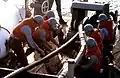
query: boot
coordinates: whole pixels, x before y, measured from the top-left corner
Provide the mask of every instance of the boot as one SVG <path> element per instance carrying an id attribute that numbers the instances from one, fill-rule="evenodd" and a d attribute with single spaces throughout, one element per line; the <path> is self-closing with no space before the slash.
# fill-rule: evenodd
<path id="1" fill-rule="evenodd" d="M 62 16 L 59 16 L 60 20 L 59 18 L 59 23 L 62 24 L 66 24 L 68 23 L 63 20 Z"/>

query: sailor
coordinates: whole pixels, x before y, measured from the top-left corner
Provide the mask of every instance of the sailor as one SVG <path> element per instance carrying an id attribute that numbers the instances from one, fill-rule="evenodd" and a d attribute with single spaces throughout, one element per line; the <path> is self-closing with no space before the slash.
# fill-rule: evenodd
<path id="1" fill-rule="evenodd" d="M 52 33 L 54 32 L 52 31 L 56 31 L 57 34 L 57 30 L 59 25 L 54 17 L 49 18 L 48 20 L 44 21 L 43 28 L 45 29 L 46 35 L 46 40 L 49 41 L 51 40 L 58 48 L 60 46 L 56 41 L 54 38 Z"/>
<path id="2" fill-rule="evenodd" d="M 109 19 L 108 18 L 105 14 L 103 14 L 103 13 L 98 16 L 99 27 L 100 29 L 105 28 L 107 29 L 108 33 L 108 35 L 105 39 L 109 44 L 112 43 L 112 39 L 113 25 L 113 21 Z"/>
<path id="3" fill-rule="evenodd" d="M 55 15 L 53 11 L 51 10 L 50 10 L 44 15 L 43 19 L 44 17 L 44 20 L 48 20 L 49 18 L 54 17 L 55 19 Z M 57 36 L 56 31 L 53 31 L 53 36 L 56 37 Z"/>
<path id="4" fill-rule="evenodd" d="M 99 78 L 100 76 L 101 63 L 100 65 L 101 58 L 101 51 L 100 51 L 98 46 L 95 40 L 96 39 L 94 39 L 91 37 L 87 37 L 86 42 L 86 49 L 84 59 L 81 61 L 84 61 L 79 64 L 75 66 L 75 74 L 76 78 Z"/>
<path id="5" fill-rule="evenodd" d="M 34 39 L 38 42 L 36 43 L 39 43 L 43 44 L 46 49 L 46 50 L 50 51 L 52 51 L 51 48 L 52 50 L 52 46 L 48 43 L 50 41 L 58 47 L 60 47 L 60 46 L 56 41 L 54 38 L 52 33 L 54 32 L 52 31 L 57 31 L 57 26 L 58 24 L 55 18 L 53 17 L 49 18 L 48 20 L 44 20 L 43 26 L 36 29 L 36 30 L 33 34 Z M 42 42 L 40 42 L 40 41 L 41 41 Z"/>
<path id="6" fill-rule="evenodd" d="M 43 24 L 43 17 L 40 15 L 35 15 L 35 16 L 28 18 L 25 19 L 18 24 L 17 25 L 13 30 L 13 31 L 10 38 L 10 46 L 14 51 L 16 54 L 18 59 L 22 66 L 24 66 L 28 65 L 27 57 L 26 56 L 23 48 L 22 43 L 26 43 L 27 42 L 30 48 L 31 46 L 33 48 L 42 54 L 44 55 L 44 51 L 39 48 L 39 47 L 35 42 L 32 37 L 32 33 L 33 33 L 36 27 L 41 27 Z"/>
<path id="7" fill-rule="evenodd" d="M 106 28 L 108 32 L 108 34 L 103 40 L 103 46 L 104 44 L 102 55 L 103 53 L 103 74 L 105 78 L 109 77 L 108 76 L 108 63 L 113 63 L 113 60 L 114 58 L 111 52 L 113 47 L 112 45 L 113 41 L 113 21 L 109 19 L 108 18 L 105 14 L 104 15 L 103 13 L 99 15 L 98 18 L 99 26 L 97 27 L 101 28 L 99 29 Z M 108 60 L 109 58 L 109 62 Z"/>
<path id="8" fill-rule="evenodd" d="M 94 71 L 99 73 L 100 72 L 100 68 L 101 64 L 100 66 L 101 56 L 101 52 L 95 40 L 96 39 L 90 38 L 88 38 L 86 42 L 87 47 L 85 56 L 88 56 L 86 57 L 93 55 L 95 55 L 97 57 L 98 61 L 96 65 L 95 64 L 95 68 L 93 65 L 93 69 Z"/>
<path id="9" fill-rule="evenodd" d="M 112 50 L 112 45 L 111 45 L 113 42 L 113 21 L 109 19 L 108 18 L 105 14 L 103 14 L 103 13 L 98 16 L 99 27 L 100 29 L 105 28 L 107 29 L 108 33 L 108 35 L 104 38 L 103 43 L 104 46 L 103 51 L 103 56 L 108 56 L 111 62 L 112 62 L 113 58 L 113 56 L 110 51 Z"/>
<path id="10" fill-rule="evenodd" d="M 64 43 L 63 36 L 64 34 L 62 30 L 63 28 L 63 26 L 59 25 L 57 32 L 57 34 L 55 30 L 53 32 L 53 37 L 56 38 L 54 37 L 58 36 L 59 43 L 62 45 Z M 45 16 L 44 14 L 44 20 L 48 20 L 49 18 L 54 17 L 55 19 L 55 15 L 53 11 L 51 10 L 49 10 L 46 14 Z"/>
<path id="11" fill-rule="evenodd" d="M 87 24 L 84 26 L 84 30 L 87 36 L 94 38 L 96 41 L 100 50 L 102 51 L 103 46 L 100 32 L 98 29 L 94 28 L 93 27 L 91 24 Z"/>
<path id="12" fill-rule="evenodd" d="M 49 54 L 51 52 L 56 49 L 57 48 L 55 48 L 51 45 L 52 44 L 48 42 L 51 41 L 56 47 L 60 47 L 59 43 L 54 39 L 53 35 L 53 31 L 56 31 L 57 30 L 57 26 L 58 24 L 55 18 L 53 17 L 49 18 L 48 20 L 44 20 L 43 26 L 41 27 L 36 28 L 35 32 L 33 33 L 33 37 L 36 42 L 41 48 L 42 49 L 44 49 L 45 55 Z M 61 64 L 59 63 L 61 63 L 59 58 L 57 55 L 55 56 L 50 59 L 49 58 L 46 62 L 48 63 L 45 63 L 47 71 L 48 72 L 53 74 L 54 72 L 55 74 L 55 69 L 57 69 Z M 55 66 L 57 62 L 57 64 L 60 64 L 56 66 Z"/>

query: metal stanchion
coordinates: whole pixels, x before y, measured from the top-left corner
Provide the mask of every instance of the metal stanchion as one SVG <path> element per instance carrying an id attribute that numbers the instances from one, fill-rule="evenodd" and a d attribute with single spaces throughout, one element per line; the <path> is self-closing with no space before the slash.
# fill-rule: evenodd
<path id="1" fill-rule="evenodd" d="M 68 62 L 68 78 L 74 78 L 74 71 L 75 63 L 74 59 L 69 59 Z"/>

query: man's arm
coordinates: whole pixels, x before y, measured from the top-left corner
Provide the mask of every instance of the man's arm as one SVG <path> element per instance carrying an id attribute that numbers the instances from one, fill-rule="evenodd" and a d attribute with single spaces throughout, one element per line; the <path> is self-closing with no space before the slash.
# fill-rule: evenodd
<path id="1" fill-rule="evenodd" d="M 57 47 L 61 47 L 60 46 L 57 42 L 53 37 L 52 32 L 51 33 L 51 42 L 54 43 Z"/>
<path id="2" fill-rule="evenodd" d="M 45 48 L 49 51 L 51 51 L 52 48 L 49 44 L 49 42 L 48 44 L 45 38 L 46 37 L 46 33 L 44 29 L 39 29 L 38 35 L 39 37 L 40 43 L 42 43 Z"/>
<path id="3" fill-rule="evenodd" d="M 44 51 L 41 49 L 39 47 L 34 41 L 32 37 L 32 35 L 31 28 L 27 25 L 26 25 L 21 28 L 21 32 L 23 32 L 29 45 L 36 50 L 37 50 L 43 54 L 44 56 Z"/>
<path id="4" fill-rule="evenodd" d="M 49 42 L 48 44 L 45 40 L 42 40 L 41 42 L 47 51 L 53 51 L 50 49 L 52 49 L 50 45 L 49 46 Z"/>

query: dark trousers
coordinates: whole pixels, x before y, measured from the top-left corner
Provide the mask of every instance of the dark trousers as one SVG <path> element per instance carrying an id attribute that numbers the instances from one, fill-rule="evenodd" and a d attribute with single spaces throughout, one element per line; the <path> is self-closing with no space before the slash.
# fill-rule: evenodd
<path id="1" fill-rule="evenodd" d="M 112 43 L 111 41 L 105 40 L 103 42 L 104 47 L 103 50 L 103 74 L 104 78 L 108 78 L 108 71 L 109 73 L 108 66 L 108 57 L 110 60 L 110 62 L 112 62 L 114 58 L 114 57 L 111 52 L 110 54 L 111 49 L 112 50 L 111 42 Z"/>
<path id="2" fill-rule="evenodd" d="M 104 46 L 103 51 L 103 57 L 107 57 L 106 56 L 110 59 L 111 62 L 114 58 L 114 57 L 110 51 L 112 51 L 113 46 L 112 45 L 111 46 L 112 42 L 108 40 L 104 40 L 103 43 Z"/>
<path id="3" fill-rule="evenodd" d="M 61 0 L 55 0 L 56 4 L 57 9 L 56 7 L 56 9 L 58 13 L 59 18 L 61 15 L 62 17 L 61 8 Z"/>
<path id="4" fill-rule="evenodd" d="M 24 52 L 24 50 L 22 46 L 22 42 L 19 40 L 12 37 L 10 37 L 10 48 L 12 48 L 12 49 L 17 56 L 18 61 L 20 62 L 22 66 L 24 66 L 28 65 L 27 57 Z"/>
<path id="5" fill-rule="evenodd" d="M 81 68 L 81 66 L 80 65 L 76 65 L 75 67 L 75 71 L 74 74 L 76 78 L 100 78 L 100 73 L 98 72 L 93 71 L 90 69 L 85 69 Z"/>
<path id="6" fill-rule="evenodd" d="M 62 16 L 61 11 L 61 0 L 55 0 L 56 4 L 56 9 L 58 13 L 58 16 Z M 51 10 L 54 0 L 49 0 L 49 5 L 50 3 L 49 7 L 51 7 L 49 9 Z"/>

